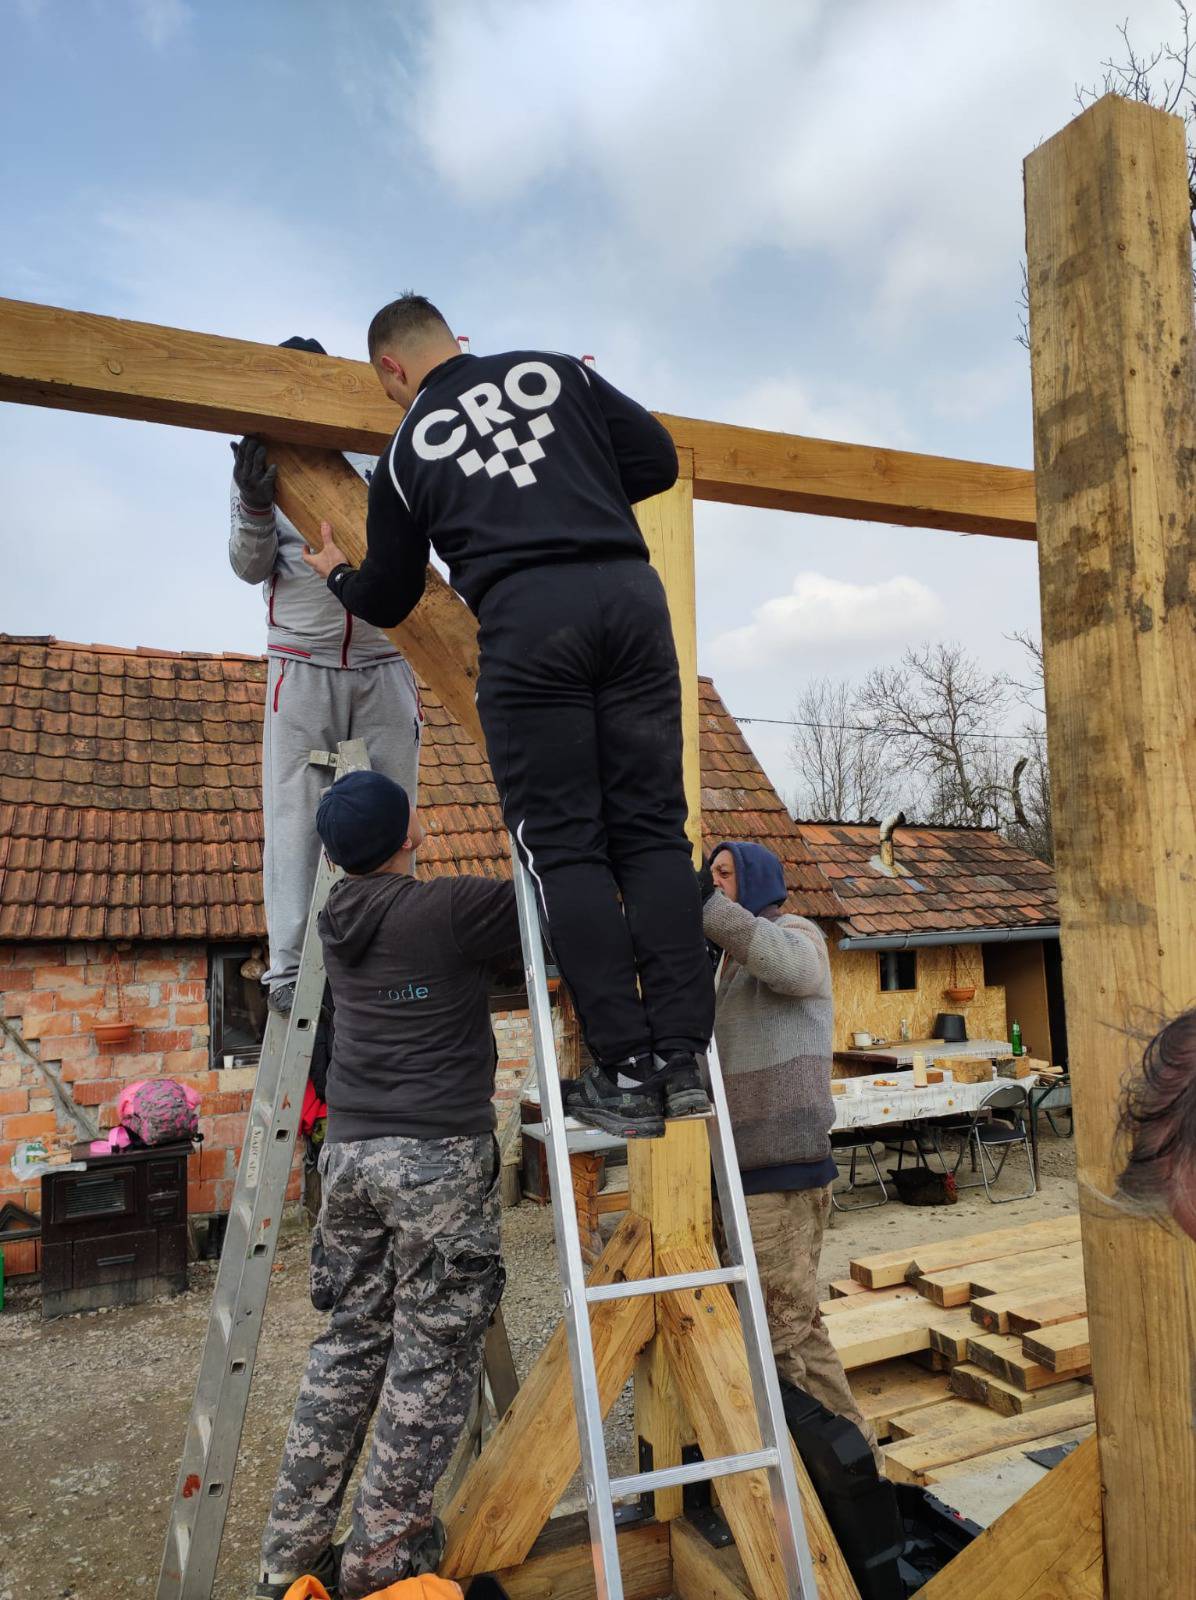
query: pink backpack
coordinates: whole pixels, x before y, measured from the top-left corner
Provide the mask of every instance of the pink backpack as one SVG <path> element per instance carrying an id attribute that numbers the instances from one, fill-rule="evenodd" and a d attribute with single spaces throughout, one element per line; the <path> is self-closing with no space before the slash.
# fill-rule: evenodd
<path id="1" fill-rule="evenodd" d="M 137 1080 L 123 1089 L 117 1104 L 117 1124 L 104 1139 L 94 1141 L 90 1148 L 93 1153 L 103 1153 L 137 1144 L 147 1146 L 197 1139 L 199 1095 L 195 1090 L 172 1079 Z"/>

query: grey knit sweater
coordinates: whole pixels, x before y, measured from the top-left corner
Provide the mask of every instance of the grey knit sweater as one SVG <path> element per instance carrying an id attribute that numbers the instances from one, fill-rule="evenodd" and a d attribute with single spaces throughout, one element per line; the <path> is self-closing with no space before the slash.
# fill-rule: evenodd
<path id="1" fill-rule="evenodd" d="M 744 1170 L 823 1160 L 829 1155 L 834 1106 L 830 1089 L 833 1006 L 829 962 L 824 935 L 814 923 L 792 914 L 757 916 L 716 891 L 704 907 L 704 933 L 727 953 L 716 999 L 715 1035 L 725 1081 L 740 1167 Z"/>

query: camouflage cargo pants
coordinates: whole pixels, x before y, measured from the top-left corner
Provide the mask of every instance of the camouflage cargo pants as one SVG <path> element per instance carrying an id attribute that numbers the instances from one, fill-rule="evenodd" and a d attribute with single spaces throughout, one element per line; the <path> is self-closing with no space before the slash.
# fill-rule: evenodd
<path id="1" fill-rule="evenodd" d="M 326 1145 L 320 1159 L 324 1198 L 312 1242 L 311 1287 L 315 1308 L 330 1313 L 328 1327 L 313 1342 L 292 1420 L 262 1546 L 263 1572 L 280 1577 L 303 1574 L 333 1537 L 344 1494 L 376 1409 L 373 1445 L 354 1506 L 342 1564 L 341 1595 L 353 1600 L 409 1575 L 412 1556 L 431 1531 L 433 1492 L 464 1426 L 480 1370 L 485 1329 L 503 1291 L 497 1149 L 490 1134 L 433 1140 L 393 1137 Z"/>
<path id="2" fill-rule="evenodd" d="M 837 1354 L 828 1337 L 818 1307 L 817 1279 L 822 1240 L 830 1208 L 830 1187 L 747 1196 L 746 1205 L 764 1294 L 774 1356 L 780 1375 L 801 1388 L 828 1409 L 858 1425 L 883 1469 L 874 1429 L 862 1417 Z"/>

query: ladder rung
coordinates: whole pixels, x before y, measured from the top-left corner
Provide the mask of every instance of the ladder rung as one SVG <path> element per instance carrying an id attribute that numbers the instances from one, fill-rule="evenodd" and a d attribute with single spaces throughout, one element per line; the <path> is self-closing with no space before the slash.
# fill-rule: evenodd
<path id="1" fill-rule="evenodd" d="M 779 1455 L 775 1449 L 764 1449 L 759 1451 L 708 1460 L 611 1479 L 609 1487 L 613 1498 L 634 1495 L 670 1487 L 704 1482 L 720 1477 L 779 1465 Z"/>
<path id="2" fill-rule="evenodd" d="M 722 1284 L 730 1284 L 745 1281 L 746 1274 L 742 1265 L 671 1276 L 662 1276 L 593 1286 L 586 1289 L 586 1300 L 592 1303 Z"/>

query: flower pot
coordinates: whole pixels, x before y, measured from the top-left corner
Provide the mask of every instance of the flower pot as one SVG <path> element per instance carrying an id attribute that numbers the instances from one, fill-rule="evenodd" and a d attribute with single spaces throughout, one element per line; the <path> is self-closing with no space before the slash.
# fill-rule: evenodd
<path id="1" fill-rule="evenodd" d="M 134 1032 L 134 1024 L 125 1020 L 105 1023 L 97 1023 L 92 1030 L 97 1043 L 114 1045 L 129 1042 Z"/>
<path id="2" fill-rule="evenodd" d="M 952 1003 L 962 1003 L 970 1001 L 975 997 L 975 986 L 949 987 L 944 992 L 945 997 Z"/>

